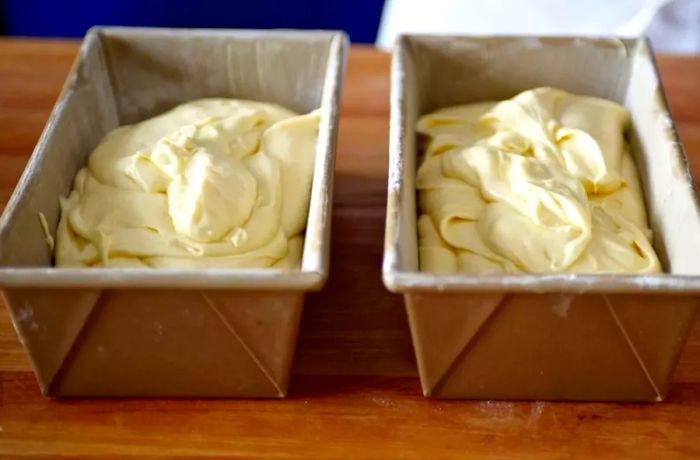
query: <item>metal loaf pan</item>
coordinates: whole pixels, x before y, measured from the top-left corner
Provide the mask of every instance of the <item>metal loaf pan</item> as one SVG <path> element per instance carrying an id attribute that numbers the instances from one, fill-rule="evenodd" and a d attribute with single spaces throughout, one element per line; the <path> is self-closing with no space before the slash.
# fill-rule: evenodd
<path id="1" fill-rule="evenodd" d="M 656 401 L 665 397 L 673 370 L 700 301 L 700 220 L 698 196 L 668 108 L 650 47 L 644 39 L 549 37 L 478 37 L 405 35 L 399 38 L 393 55 L 391 109 L 390 164 L 383 278 L 388 289 L 404 295 L 424 395 L 443 398 Z M 419 272 L 416 227 L 416 134 L 413 127 L 419 116 L 445 106 L 478 101 L 506 99 L 523 90 L 540 86 L 559 87 L 568 91 L 611 99 L 623 104 L 631 113 L 633 126 L 629 138 L 643 186 L 656 249 L 667 273 L 658 275 L 590 275 L 576 274 L 495 276 L 460 274 L 444 276 Z"/>
<path id="2" fill-rule="evenodd" d="M 305 292 L 321 289 L 328 275 L 333 173 L 341 86 L 348 39 L 340 32 L 107 28 L 92 28 L 86 36 L 71 73 L 25 171 L 0 221 L 0 281 L 16 330 L 28 352 L 43 394 L 54 396 L 128 396 L 281 397 L 285 396 Z M 110 129 L 158 114 L 181 103 L 206 96 L 226 96 L 276 103 L 300 112 L 322 109 L 309 213 L 301 269 L 296 271 L 209 269 L 205 270 L 55 269 L 37 216 L 42 212 L 53 232 L 59 219 L 59 195 L 68 195 L 76 172 L 86 163 L 87 156 Z"/>

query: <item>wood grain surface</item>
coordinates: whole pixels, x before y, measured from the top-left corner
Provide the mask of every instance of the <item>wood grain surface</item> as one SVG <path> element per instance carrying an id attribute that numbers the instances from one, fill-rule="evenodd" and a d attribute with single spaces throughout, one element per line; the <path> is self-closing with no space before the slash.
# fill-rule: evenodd
<path id="1" fill-rule="evenodd" d="M 382 286 L 380 274 L 386 194 L 389 72 L 390 56 L 368 48 L 352 48 L 345 82 L 336 174 L 331 278 L 325 290 L 309 297 L 304 311 L 289 398 L 281 401 L 223 400 L 47 400 L 40 395 L 27 360 L 4 309 L 0 309 L 0 457 L 162 457 L 227 456 L 239 458 L 360 458 L 413 459 L 436 458 L 499 459 L 610 458 L 658 459 L 700 458 L 700 317 L 695 324 L 683 354 L 667 401 L 660 404 L 603 404 L 437 401 L 421 398 L 407 324 L 400 297 L 388 293 Z M 77 42 L 0 39 L 0 204 L 5 205 L 49 114 L 77 50 Z M 659 63 L 670 102 L 696 177 L 700 176 L 700 57 L 660 56 Z"/>

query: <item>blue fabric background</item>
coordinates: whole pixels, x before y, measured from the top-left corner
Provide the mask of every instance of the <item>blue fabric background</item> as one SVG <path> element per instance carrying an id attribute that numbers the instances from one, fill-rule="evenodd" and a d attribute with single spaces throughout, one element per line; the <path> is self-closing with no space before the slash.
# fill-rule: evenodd
<path id="1" fill-rule="evenodd" d="M 12 35 L 55 37 L 81 37 L 91 25 L 167 26 L 176 27 L 259 28 L 339 29 L 347 31 L 353 42 L 374 42 L 376 36 L 384 0 L 351 0 L 345 1 L 323 0 L 254 0 L 250 1 L 232 0 L 73 0 L 0 0 L 0 25 L 3 34 Z"/>

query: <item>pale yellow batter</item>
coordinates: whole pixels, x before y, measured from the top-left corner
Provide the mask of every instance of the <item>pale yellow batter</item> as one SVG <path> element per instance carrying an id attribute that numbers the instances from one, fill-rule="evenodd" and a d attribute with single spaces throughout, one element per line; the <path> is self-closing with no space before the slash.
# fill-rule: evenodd
<path id="1" fill-rule="evenodd" d="M 630 118 L 623 107 L 609 100 L 573 95 L 554 88 L 539 88 L 521 93 L 509 100 L 444 108 L 419 119 L 417 129 L 428 141 L 417 175 L 420 215 L 418 222 L 420 270 L 437 273 L 467 272 L 472 273 L 544 273 L 567 272 L 605 273 L 648 273 L 661 271 L 660 263 L 650 243 L 651 235 L 637 172 L 624 137 Z"/>
<path id="2" fill-rule="evenodd" d="M 55 258 L 57 267 L 234 267 L 256 268 L 267 267 L 294 268 L 299 265 L 308 210 L 319 121 L 318 110 L 303 116 L 273 104 L 227 99 L 202 99 L 181 105 L 164 114 L 137 124 L 120 127 L 108 133 L 89 158 L 88 165 L 77 173 L 72 193 L 61 201 L 61 217 L 56 236 Z"/>

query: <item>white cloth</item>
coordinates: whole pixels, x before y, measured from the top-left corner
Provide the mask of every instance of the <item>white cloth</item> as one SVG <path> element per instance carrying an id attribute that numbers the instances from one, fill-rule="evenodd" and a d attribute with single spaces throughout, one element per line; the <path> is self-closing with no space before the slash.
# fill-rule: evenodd
<path id="1" fill-rule="evenodd" d="M 391 47 L 398 33 L 408 33 L 499 35 L 562 35 L 637 36 L 648 34 L 658 51 L 700 53 L 700 0 L 584 0 L 577 2 L 554 0 L 429 0 L 386 0 L 376 45 L 386 48 Z"/>

